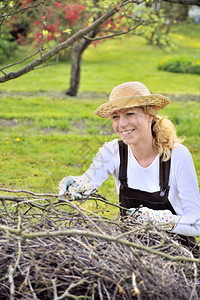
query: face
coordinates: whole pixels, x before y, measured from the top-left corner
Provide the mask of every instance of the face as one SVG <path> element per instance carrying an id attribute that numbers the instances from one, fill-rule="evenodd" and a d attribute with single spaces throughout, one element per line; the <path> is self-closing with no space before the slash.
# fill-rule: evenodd
<path id="1" fill-rule="evenodd" d="M 122 109 L 112 114 L 113 126 L 113 128 L 118 135 L 124 142 L 125 143 L 129 145 L 134 145 L 142 143 L 145 145 L 146 141 L 152 140 L 151 126 L 152 120 L 153 117 L 148 114 L 145 114 L 142 108 L 133 108 L 129 109 Z"/>

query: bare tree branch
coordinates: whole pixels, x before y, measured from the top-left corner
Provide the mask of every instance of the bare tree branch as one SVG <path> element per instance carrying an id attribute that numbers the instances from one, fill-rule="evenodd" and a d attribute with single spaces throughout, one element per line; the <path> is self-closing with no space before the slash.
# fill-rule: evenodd
<path id="1" fill-rule="evenodd" d="M 21 8 L 17 10 L 6 14 L 0 15 L 0 19 L 6 20 L 8 17 L 15 15 L 25 10 L 34 8 L 42 4 L 44 4 L 44 1 L 42 1 L 36 4 Z"/>
<path id="2" fill-rule="evenodd" d="M 105 39 L 114 37 L 126 34 L 134 30 L 144 22 L 144 19 L 142 19 L 138 24 L 133 27 L 126 30 L 127 31 L 120 32 L 116 32 L 112 34 L 103 36 L 96 38 L 90 38 L 86 36 L 84 36 L 84 38 L 89 40 L 94 41 Z"/>
<path id="3" fill-rule="evenodd" d="M 200 6 L 200 0 L 162 0 L 166 2 L 181 4 L 186 5 L 193 5 Z"/>
<path id="4" fill-rule="evenodd" d="M 7 68 L 9 68 L 15 65 L 20 64 L 27 60 L 28 59 L 33 57 L 39 53 L 41 51 L 39 50 L 38 50 L 34 53 L 33 53 L 22 60 L 8 65 L 0 69 L 1 72 L 5 74 L 3 71 L 4 70 Z"/>

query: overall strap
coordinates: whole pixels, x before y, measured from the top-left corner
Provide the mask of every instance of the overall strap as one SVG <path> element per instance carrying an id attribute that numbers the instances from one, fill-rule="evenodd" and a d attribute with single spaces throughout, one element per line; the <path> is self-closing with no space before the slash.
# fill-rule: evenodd
<path id="1" fill-rule="evenodd" d="M 163 197 L 169 190 L 169 178 L 171 162 L 171 158 L 165 162 L 162 160 L 163 156 L 160 157 L 159 170 L 159 178 L 160 192 L 160 196 Z"/>
<path id="2" fill-rule="evenodd" d="M 119 147 L 120 160 L 119 175 L 119 179 L 121 184 L 126 185 L 127 185 L 127 172 L 128 156 L 128 146 L 121 140 L 118 141 Z"/>

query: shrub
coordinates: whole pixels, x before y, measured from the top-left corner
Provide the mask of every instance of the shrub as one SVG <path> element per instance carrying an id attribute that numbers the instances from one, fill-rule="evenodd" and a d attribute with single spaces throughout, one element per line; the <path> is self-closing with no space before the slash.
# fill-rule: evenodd
<path id="1" fill-rule="evenodd" d="M 169 56 L 160 61 L 160 62 L 158 65 L 158 69 L 160 70 L 169 71 L 167 72 L 183 73 L 200 74 L 200 56 L 199 58 L 195 57 L 189 57 L 185 56 L 177 57 L 169 57 Z"/>
<path id="2" fill-rule="evenodd" d="M 1 32 L 0 47 L 0 63 L 2 64 L 4 63 L 6 59 L 13 57 L 17 48 L 17 42 L 13 41 L 12 42 L 12 37 L 9 31 L 5 30 Z"/>

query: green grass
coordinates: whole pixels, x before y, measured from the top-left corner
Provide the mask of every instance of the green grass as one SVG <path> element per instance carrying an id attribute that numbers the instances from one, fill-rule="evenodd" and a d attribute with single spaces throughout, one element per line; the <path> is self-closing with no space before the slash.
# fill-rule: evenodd
<path id="1" fill-rule="evenodd" d="M 46 191 L 57 192 L 57 187 L 60 180 L 67 175 L 81 175 L 89 166 L 95 154 L 103 143 L 116 137 L 112 130 L 111 121 L 102 119 L 97 117 L 92 113 L 96 106 L 100 104 L 101 98 L 94 102 L 90 99 L 70 98 L 66 100 L 47 97 L 24 97 L 4 97 L 0 98 L 0 133 L 2 145 L 1 146 L 1 161 L 0 186 L 16 188 L 24 188 L 42 192 Z M 185 143 L 192 152 L 197 170 L 198 177 L 200 180 L 200 160 L 198 154 L 200 150 L 200 120 L 199 115 L 200 107 L 200 103 L 191 101 L 179 102 L 175 101 L 162 111 L 162 115 L 166 115 L 175 123 L 179 135 L 185 139 Z M 104 183 L 100 191 L 110 199 L 114 201 L 117 199 L 114 182 L 112 177 Z"/>
<path id="2" fill-rule="evenodd" d="M 103 143 L 116 137 L 112 130 L 111 121 L 96 117 L 93 112 L 99 105 L 107 100 L 109 92 L 116 84 L 132 80 L 142 81 L 150 88 L 151 92 L 167 94 L 174 101 L 162 111 L 162 115 L 167 115 L 175 124 L 179 135 L 185 139 L 184 143 L 192 153 L 198 177 L 200 183 L 200 120 L 199 116 L 200 108 L 200 80 L 198 75 L 186 74 L 175 74 L 157 70 L 159 60 L 170 54 L 146 44 L 142 38 L 132 36 L 128 38 L 104 42 L 95 49 L 92 45 L 84 54 L 83 59 L 80 90 L 78 96 L 73 98 L 67 97 L 64 92 L 68 87 L 70 68 L 69 62 L 61 62 L 57 65 L 34 71 L 20 78 L 0 85 L 0 127 L 1 149 L 0 164 L 1 162 L 0 187 L 21 188 L 39 192 L 57 192 L 57 187 L 60 180 L 67 175 L 81 175 L 89 166 L 95 154 Z M 199 39 L 197 33 L 200 27 L 189 26 L 191 33 L 190 35 L 187 26 L 175 28 L 173 34 L 179 47 L 169 55 L 199 55 Z M 117 195 L 113 178 L 111 176 L 98 191 L 109 199 L 107 200 L 117 202 Z M 94 209 L 94 203 L 87 202 L 87 207 Z"/>

